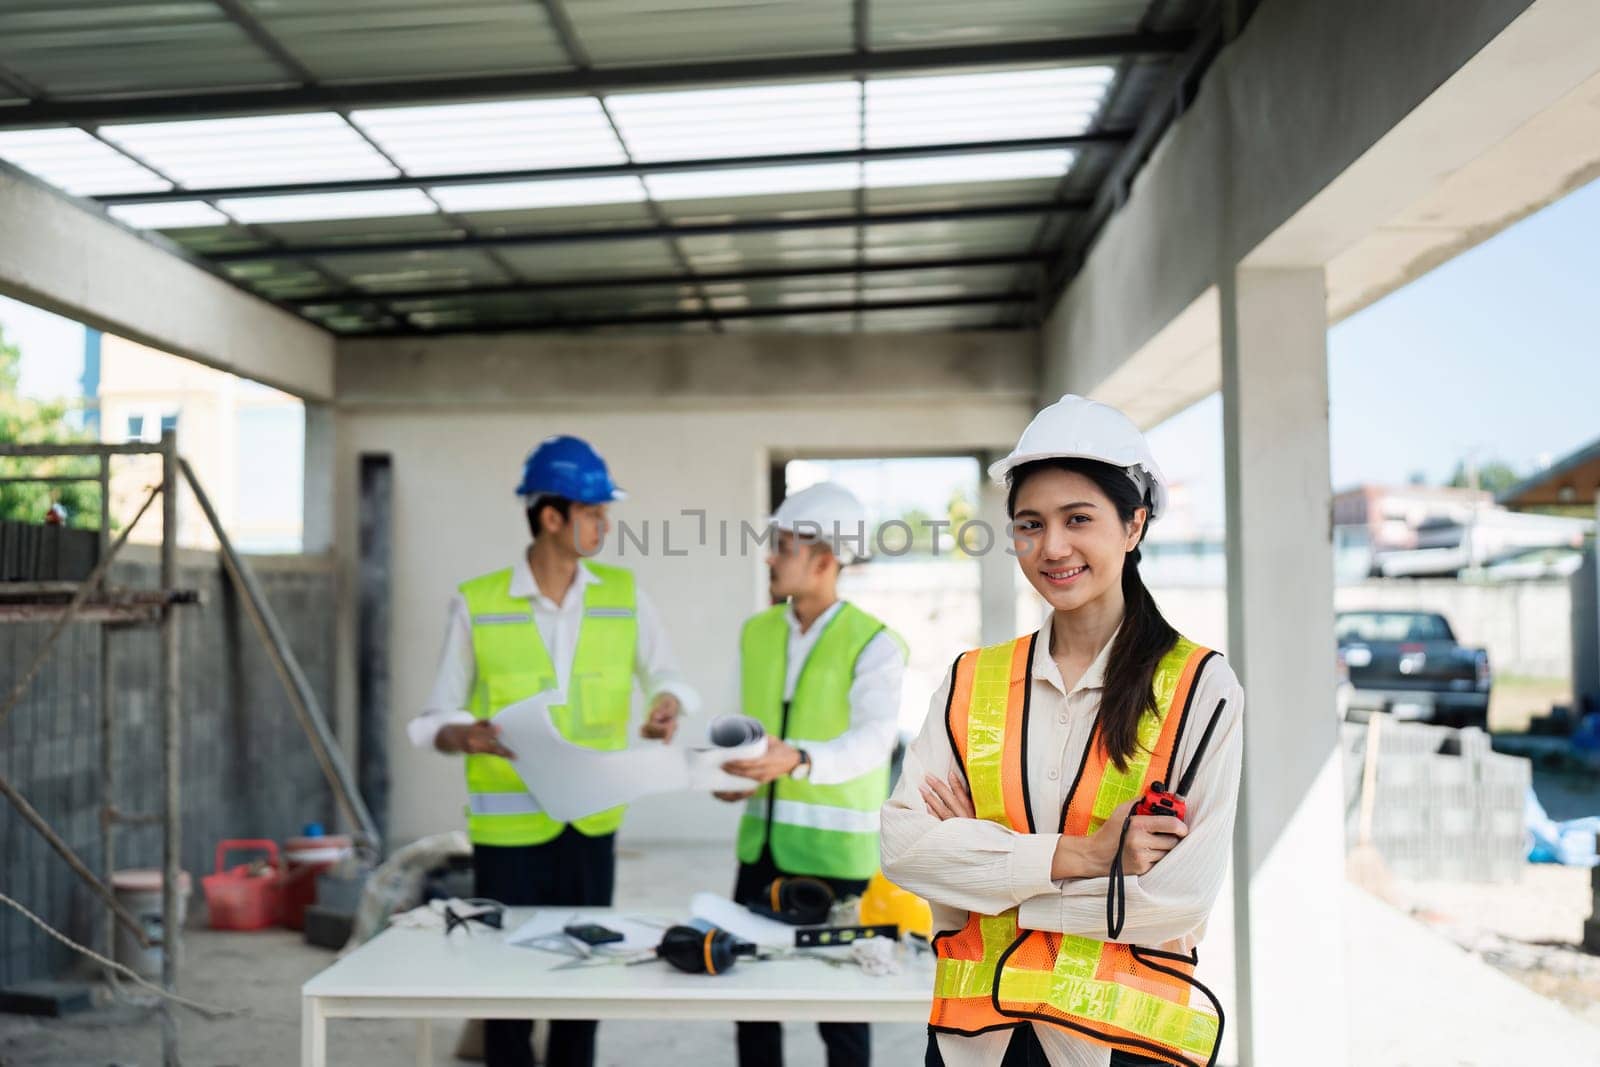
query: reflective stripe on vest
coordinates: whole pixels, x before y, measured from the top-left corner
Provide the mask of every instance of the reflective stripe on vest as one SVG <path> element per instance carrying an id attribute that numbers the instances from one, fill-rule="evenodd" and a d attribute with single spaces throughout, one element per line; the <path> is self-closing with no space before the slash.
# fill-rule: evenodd
<path id="1" fill-rule="evenodd" d="M 864 811 L 780 799 L 771 805 L 771 817 L 775 824 L 854 833 L 878 833 L 880 825 L 880 810 Z M 764 820 L 768 814 L 769 807 L 766 798 L 753 798 L 748 810 L 753 817 Z"/>
<path id="2" fill-rule="evenodd" d="M 741 695 L 744 712 L 760 720 L 768 733 L 798 746 L 832 740 L 850 728 L 849 694 L 858 657 L 879 632 L 890 633 L 903 652 L 904 646 L 880 621 L 846 601 L 829 619 L 808 655 L 787 706 L 784 701 L 790 629 L 785 605 L 774 606 L 748 619 L 741 634 Z M 740 824 L 737 852 L 742 863 L 755 863 L 767 846 L 777 867 L 786 873 L 852 880 L 869 878 L 879 868 L 878 815 L 888 793 L 888 753 L 883 764 L 846 782 L 824 785 L 784 777 L 760 788 L 748 804 Z"/>
<path id="3" fill-rule="evenodd" d="M 635 585 L 632 574 L 625 569 L 584 561 L 579 564 L 599 579 L 584 588 L 584 609 L 564 704 L 551 706 L 553 723 L 569 741 L 592 748 L 607 750 L 626 748 L 637 634 Z M 508 705 L 557 687 L 557 674 L 525 598 L 510 596 L 511 569 L 507 569 L 465 582 L 460 588 L 470 614 L 477 674 L 469 709 L 477 718 L 486 719 Z M 559 835 L 565 826 L 544 814 L 508 760 L 485 754 L 466 755 L 469 837 L 477 844 L 511 846 L 545 843 Z M 577 820 L 573 825 L 592 837 L 616 831 L 626 809 L 618 807 Z"/>
<path id="4" fill-rule="evenodd" d="M 963 928 L 934 938 L 938 958 L 931 1026 L 942 1031 L 971 1034 L 1036 1020 L 1059 1026 L 1096 1043 L 1190 1067 L 1213 1063 L 1220 1038 L 1220 1016 L 1188 1006 L 1190 988 L 1205 989 L 1192 979 L 1194 958 L 1079 936 L 1018 929 L 1015 908 L 997 916 L 971 915 Z M 1027 801 L 1026 726 L 1035 635 L 962 655 L 954 668 L 946 718 L 951 743 L 967 775 L 977 816 L 1022 832 L 1034 832 Z M 1212 653 L 1181 638 L 1157 665 L 1152 686 L 1158 713 L 1146 713 L 1138 728 L 1139 747 L 1121 771 L 1108 759 L 1095 729 L 1064 813 L 1062 832 L 1079 836 L 1095 832 L 1115 808 L 1169 774 L 1198 673 Z"/>

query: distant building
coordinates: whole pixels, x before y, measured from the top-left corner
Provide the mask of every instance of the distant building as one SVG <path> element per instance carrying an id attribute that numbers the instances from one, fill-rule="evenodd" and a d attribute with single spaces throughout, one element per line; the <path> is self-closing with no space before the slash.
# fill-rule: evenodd
<path id="1" fill-rule="evenodd" d="M 1358 528 L 1365 531 L 1365 542 L 1375 552 L 1420 548 L 1418 532 L 1425 526 L 1440 520 L 1458 524 L 1468 522 L 1475 511 L 1492 503 L 1492 494 L 1486 491 L 1461 488 L 1413 485 L 1400 487 L 1364 485 L 1335 494 L 1333 498 L 1333 524 L 1348 531 Z"/>
<path id="2" fill-rule="evenodd" d="M 180 453 L 189 461 L 234 543 L 244 552 L 299 552 L 302 512 L 303 407 L 298 398 L 113 335 L 101 335 L 93 365 L 96 380 L 91 384 L 88 358 L 85 373 L 87 409 L 95 412 L 102 442 L 159 441 L 164 429 L 176 430 Z M 127 522 L 160 476 L 156 457 L 127 457 L 114 462 L 111 489 L 113 514 Z M 192 495 L 180 491 L 179 540 L 188 547 L 215 548 L 216 539 Z M 134 541 L 155 542 L 161 537 L 161 510 L 154 506 L 133 535 Z"/>

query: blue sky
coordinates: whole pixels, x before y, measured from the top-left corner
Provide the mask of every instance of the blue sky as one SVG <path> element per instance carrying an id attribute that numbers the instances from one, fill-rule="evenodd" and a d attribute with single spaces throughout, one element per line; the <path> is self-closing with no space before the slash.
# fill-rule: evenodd
<path id="1" fill-rule="evenodd" d="M 1500 459 L 1527 474 L 1600 436 L 1600 183 L 1595 181 L 1336 326 L 1329 333 L 1332 483 L 1337 490 L 1365 482 L 1400 483 L 1417 471 L 1435 483 L 1446 479 L 1469 451 L 1481 462 Z M 1152 445 L 1171 478 L 1191 484 L 1201 519 L 1220 526 L 1222 511 L 1221 404 L 1215 394 L 1151 431 Z M 0 324 L 24 352 L 22 390 L 33 396 L 76 395 L 82 367 L 82 327 L 55 316 L 0 297 Z M 971 462 L 924 462 L 889 473 L 871 464 L 838 471 L 868 495 L 887 486 L 884 512 L 893 513 L 915 506 L 940 514 L 954 485 L 973 483 Z"/>
<path id="2" fill-rule="evenodd" d="M 1331 479 L 1335 490 L 1367 483 L 1403 483 L 1416 471 L 1434 483 L 1448 480 L 1460 459 L 1472 452 L 1479 463 L 1500 459 L 1525 475 L 1600 437 L 1600 184 L 1597 180 L 1333 327 L 1329 333 Z M 1220 526 L 1223 490 L 1220 395 L 1214 394 L 1150 432 L 1151 444 L 1168 477 L 1191 484 L 1201 517 Z"/>

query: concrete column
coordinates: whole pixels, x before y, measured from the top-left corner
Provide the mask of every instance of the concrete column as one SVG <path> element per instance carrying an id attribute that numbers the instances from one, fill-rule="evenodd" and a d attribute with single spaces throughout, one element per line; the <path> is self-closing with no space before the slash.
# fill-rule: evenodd
<path id="1" fill-rule="evenodd" d="M 977 457 L 980 464 L 980 481 L 977 506 L 977 518 L 988 525 L 995 535 L 991 549 L 979 557 L 980 643 L 986 646 L 1017 637 L 1015 577 L 1017 573 L 1016 557 L 1006 550 L 1011 546 L 1007 538 L 1006 489 L 993 483 L 987 476 L 987 467 L 1001 456 L 984 452 Z"/>
<path id="2" fill-rule="evenodd" d="M 1346 1064 L 1346 996 L 1343 959 L 1344 839 L 1335 691 L 1325 283 L 1322 269 L 1237 269 L 1221 286 L 1229 634 L 1227 655 L 1246 692 L 1244 769 L 1234 853 L 1234 909 L 1240 1063 L 1246 1066 Z"/>
<path id="3" fill-rule="evenodd" d="M 335 538 L 336 515 L 335 502 L 336 483 L 335 470 L 335 415 L 331 404 L 307 401 L 304 405 L 302 551 L 308 554 L 323 554 L 333 550 Z"/>

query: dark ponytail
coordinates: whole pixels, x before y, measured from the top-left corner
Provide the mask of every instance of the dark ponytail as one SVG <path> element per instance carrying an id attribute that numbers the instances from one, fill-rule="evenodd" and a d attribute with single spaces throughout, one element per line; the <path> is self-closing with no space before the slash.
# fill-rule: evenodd
<path id="1" fill-rule="evenodd" d="M 1099 736 L 1105 752 L 1120 772 L 1138 749 L 1138 726 L 1145 712 L 1158 713 L 1153 690 L 1153 677 L 1162 658 L 1172 649 L 1179 636 L 1160 611 L 1139 574 L 1140 550 L 1137 546 L 1125 556 L 1121 580 L 1125 605 L 1124 616 L 1110 652 L 1099 714 Z M 1136 508 L 1148 506 L 1135 483 L 1118 467 L 1097 461 L 1080 459 L 1048 459 L 1020 465 L 1010 473 L 1007 513 L 1014 517 L 1017 494 L 1029 475 L 1045 469 L 1057 469 L 1080 474 L 1092 480 L 1111 501 L 1124 525 L 1134 521 Z M 1148 531 L 1148 520 L 1140 541 Z"/>

